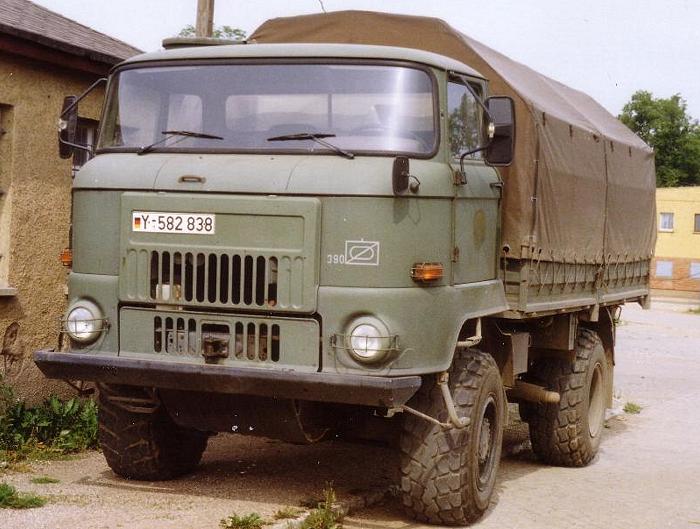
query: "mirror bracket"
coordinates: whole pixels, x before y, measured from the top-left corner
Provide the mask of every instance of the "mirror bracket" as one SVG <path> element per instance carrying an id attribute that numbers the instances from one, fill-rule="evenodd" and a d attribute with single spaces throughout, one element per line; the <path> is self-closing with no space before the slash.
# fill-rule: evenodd
<path id="1" fill-rule="evenodd" d="M 83 150 L 92 153 L 93 149 L 84 145 L 76 144 L 74 141 L 78 118 L 78 103 L 91 93 L 95 88 L 101 84 L 106 82 L 108 78 L 100 78 L 93 82 L 80 96 L 69 96 L 65 98 L 63 106 L 58 122 L 58 130 L 59 156 L 64 159 L 70 158 L 73 154 L 75 149 Z"/>

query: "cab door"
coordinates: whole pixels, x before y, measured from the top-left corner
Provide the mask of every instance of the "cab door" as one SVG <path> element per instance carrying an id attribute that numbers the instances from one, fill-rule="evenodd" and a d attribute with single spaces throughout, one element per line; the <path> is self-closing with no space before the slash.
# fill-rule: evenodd
<path id="1" fill-rule="evenodd" d="M 453 260 L 453 284 L 472 283 L 496 278 L 497 249 L 499 228 L 500 177 L 495 169 L 486 165 L 482 150 L 465 155 L 461 183 L 455 185 L 455 195 L 453 201 L 453 237 L 454 241 Z M 460 155 L 485 145 L 484 113 L 473 93 L 482 96 L 485 87 L 480 81 L 471 82 L 460 77 L 449 77 L 447 89 L 447 134 L 452 167 L 455 175 L 460 175 Z"/>

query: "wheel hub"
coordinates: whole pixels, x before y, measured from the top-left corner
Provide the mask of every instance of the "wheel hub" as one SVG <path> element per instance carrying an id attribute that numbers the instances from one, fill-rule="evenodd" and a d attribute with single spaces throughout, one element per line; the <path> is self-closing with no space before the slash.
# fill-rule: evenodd
<path id="1" fill-rule="evenodd" d="M 482 421 L 479 443 L 479 463 L 481 464 L 485 463 L 489 455 L 490 450 L 491 446 L 491 424 L 488 418 L 484 417 Z"/>

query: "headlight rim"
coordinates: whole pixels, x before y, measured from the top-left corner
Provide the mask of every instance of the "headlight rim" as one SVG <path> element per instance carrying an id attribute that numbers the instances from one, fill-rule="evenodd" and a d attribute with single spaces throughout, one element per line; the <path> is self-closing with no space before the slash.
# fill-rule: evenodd
<path id="1" fill-rule="evenodd" d="M 105 323 L 103 314 L 97 304 L 89 300 L 81 299 L 71 304 L 65 313 L 65 317 L 63 321 L 63 330 L 69 337 L 74 342 L 85 345 L 95 342 L 103 332 L 105 328 Z M 94 327 L 88 332 L 78 332 L 75 328 L 75 323 L 83 321 L 91 321 Z M 71 315 L 78 310 L 83 310 L 88 312 L 92 316 L 88 319 L 82 319 L 71 320 Z M 73 330 L 71 330 L 71 323 L 73 323 Z M 85 336 L 80 336 L 83 334 L 88 334 Z"/>
<path id="2" fill-rule="evenodd" d="M 346 328 L 344 348 L 350 358 L 359 364 L 368 365 L 375 365 L 386 361 L 398 349 L 397 344 L 398 337 L 390 333 L 388 327 L 379 318 L 372 316 L 361 316 L 350 321 Z M 373 327 L 377 332 L 376 340 L 378 340 L 378 346 L 376 354 L 369 356 L 360 354 L 354 349 L 352 341 L 354 332 L 363 325 L 367 325 Z"/>

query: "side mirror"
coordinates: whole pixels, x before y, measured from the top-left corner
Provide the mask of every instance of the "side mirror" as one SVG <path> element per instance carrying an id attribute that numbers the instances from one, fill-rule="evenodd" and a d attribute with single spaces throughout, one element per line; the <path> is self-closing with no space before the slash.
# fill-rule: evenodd
<path id="1" fill-rule="evenodd" d="M 78 99 L 76 96 L 68 96 L 64 98 L 62 110 L 59 120 L 59 136 L 58 140 L 59 146 L 59 154 L 60 158 L 65 159 L 70 158 L 73 154 L 76 137 L 78 118 L 78 107 L 77 103 Z"/>
<path id="2" fill-rule="evenodd" d="M 409 165 L 409 158 L 402 156 L 400 156 L 395 158 L 393 165 L 392 178 L 393 191 L 395 195 L 399 195 L 405 193 L 409 187 L 409 178 L 410 174 Z"/>
<path id="3" fill-rule="evenodd" d="M 504 96 L 496 96 L 487 98 L 486 103 L 492 121 L 489 125 L 489 131 L 490 141 L 486 149 L 485 159 L 489 164 L 497 166 L 507 166 L 511 164 L 513 159 L 515 139 L 515 119 L 514 102 L 510 97 Z"/>

